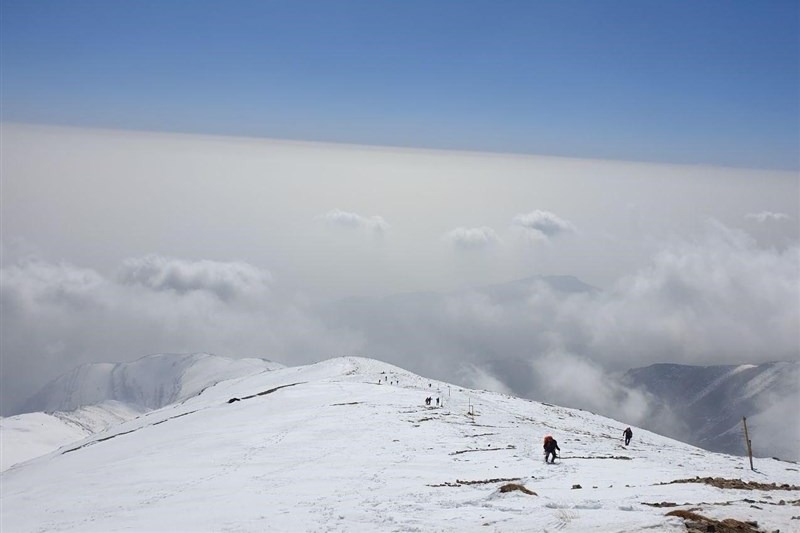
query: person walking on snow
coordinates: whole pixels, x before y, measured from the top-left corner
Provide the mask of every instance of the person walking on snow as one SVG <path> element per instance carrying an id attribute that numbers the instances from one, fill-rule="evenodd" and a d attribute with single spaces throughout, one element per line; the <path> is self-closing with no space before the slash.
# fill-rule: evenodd
<path id="1" fill-rule="evenodd" d="M 625 439 L 625 446 L 628 446 L 633 434 L 633 433 L 630 427 L 629 427 L 624 430 L 623 434 Z"/>
<path id="2" fill-rule="evenodd" d="M 552 461 L 549 463 L 553 464 L 557 456 L 556 454 L 556 450 L 560 451 L 557 442 L 551 435 L 547 435 L 544 439 L 545 462 L 547 463 L 550 455 L 552 454 Z"/>

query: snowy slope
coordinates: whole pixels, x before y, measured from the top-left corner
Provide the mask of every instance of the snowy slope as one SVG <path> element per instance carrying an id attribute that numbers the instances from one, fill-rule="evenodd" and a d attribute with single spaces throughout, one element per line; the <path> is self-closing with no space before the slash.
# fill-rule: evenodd
<path id="1" fill-rule="evenodd" d="M 189 354 L 162 354 L 150 355 L 128 363 L 97 363 L 82 365 L 71 372 L 57 378 L 45 386 L 26 403 L 23 412 L 52 411 L 71 411 L 83 406 L 97 404 L 112 400 L 149 409 L 157 408 L 191 397 L 216 382 L 257 372 L 282 368 L 280 364 L 261 359 L 236 359 L 201 353 Z"/>
<path id="2" fill-rule="evenodd" d="M 590 413 L 527 401 L 495 393 L 466 390 L 421 378 L 395 367 L 369 359 L 340 358 L 305 367 L 287 368 L 224 381 L 183 402 L 159 409 L 53 453 L 13 467 L 2 473 L 2 531 L 658 531 L 685 531 L 681 518 L 664 516 L 669 510 L 644 504 L 670 502 L 708 517 L 754 520 L 766 530 L 797 531 L 800 491 L 725 489 L 699 483 L 661 484 L 697 476 L 717 476 L 769 483 L 800 484 L 797 464 L 758 459 L 753 473 L 741 458 L 711 453 L 635 428 L 630 448 L 621 446 L 622 424 Z M 546 432 L 559 439 L 562 457 L 556 465 L 543 464 L 539 443 Z M 499 491 L 511 479 L 537 494 Z M 424 406 L 427 395 L 444 400 L 441 408 Z"/>
<path id="3" fill-rule="evenodd" d="M 280 364 L 261 359 L 236 359 L 201 353 L 191 354 L 160 354 L 147 356 L 130 363 L 100 363 L 83 365 L 51 382 L 27 402 L 28 411 L 38 408 L 47 412 L 29 412 L 9 417 L 0 417 L 0 436 L 2 440 L 0 451 L 0 471 L 18 463 L 54 451 L 60 447 L 136 417 L 146 411 L 186 399 L 221 381 L 285 367 Z"/>
<path id="4" fill-rule="evenodd" d="M 101 404 L 82 407 L 72 412 L 30 413 L 0 418 L 0 470 L 5 470 L 13 465 L 53 451 L 67 444 L 77 441 L 121 423 L 135 418 L 143 413 L 143 409 L 110 400 Z"/>

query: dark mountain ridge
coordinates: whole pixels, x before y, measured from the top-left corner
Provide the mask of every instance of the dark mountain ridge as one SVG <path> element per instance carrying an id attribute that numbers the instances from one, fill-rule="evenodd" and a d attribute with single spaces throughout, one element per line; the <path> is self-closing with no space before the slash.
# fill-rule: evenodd
<path id="1" fill-rule="evenodd" d="M 800 362 L 773 362 L 756 365 L 729 365 L 699 366 L 663 363 L 632 369 L 625 373 L 623 380 L 630 386 L 645 390 L 655 398 L 656 414 L 646 427 L 680 440 L 714 451 L 738 455 L 746 454 L 742 418 L 747 417 L 755 454 L 763 455 L 765 450 L 783 450 L 793 456 L 784 458 L 797 460 L 800 426 L 796 413 L 783 419 L 778 419 L 780 427 L 765 420 L 765 413 L 779 409 L 788 409 L 800 399 Z M 680 422 L 670 428 L 663 425 L 664 416 L 668 413 Z"/>

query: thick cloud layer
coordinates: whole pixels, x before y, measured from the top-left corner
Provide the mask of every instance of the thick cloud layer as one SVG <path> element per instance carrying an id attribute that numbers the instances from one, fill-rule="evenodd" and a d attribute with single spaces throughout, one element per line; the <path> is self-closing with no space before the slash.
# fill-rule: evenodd
<path id="1" fill-rule="evenodd" d="M 125 261 L 116 277 L 105 278 L 96 271 L 67 264 L 53 264 L 40 261 L 28 261 L 3 268 L 0 272 L 0 303 L 2 314 L 2 412 L 9 414 L 46 381 L 83 363 L 102 361 L 127 361 L 150 353 L 207 351 L 236 356 L 258 356 L 278 358 L 296 363 L 306 363 L 349 352 L 359 345 L 358 336 L 345 330 L 329 331 L 307 308 L 308 304 L 301 296 L 277 297 L 269 288 L 270 273 L 249 264 L 206 261 L 192 261 L 148 256 Z"/>
<path id="2" fill-rule="evenodd" d="M 551 158 L 334 146 L 241 139 L 49 128 L 3 124 L 0 301 L 1 310 L 0 407 L 7 414 L 49 379 L 87 361 L 127 361 L 149 353 L 205 351 L 234 356 L 262 356 L 292 365 L 350 353 L 379 358 L 425 375 L 625 417 L 631 424 L 650 410 L 646 393 L 625 390 L 613 377 L 616 372 L 652 363 L 734 364 L 798 358 L 800 187 L 796 173 Z"/>
<path id="3" fill-rule="evenodd" d="M 666 433 L 681 427 L 673 413 L 654 412 L 646 392 L 626 389 L 615 376 L 627 368 L 661 362 L 696 364 L 757 363 L 798 358 L 800 313 L 800 249 L 796 246 L 782 250 L 762 247 L 749 235 L 711 220 L 702 237 L 666 242 L 644 267 L 605 290 L 590 290 L 580 283 L 544 278 L 448 293 L 418 293 L 379 299 L 351 299 L 326 303 L 284 291 L 266 270 L 241 262 L 190 261 L 153 255 L 125 260 L 114 277 L 106 277 L 91 269 L 34 260 L 24 260 L 0 270 L 0 303 L 2 307 L 2 413 L 9 414 L 46 381 L 82 362 L 128 360 L 153 352 L 211 351 L 227 355 L 267 357 L 288 364 L 301 364 L 338 355 L 355 354 L 383 359 L 429 376 L 607 414 L 634 424 L 658 416 Z M 763 428 L 780 426 L 766 416 L 758 421 Z"/>
<path id="4" fill-rule="evenodd" d="M 677 415 L 659 407 L 656 413 L 645 391 L 627 390 L 615 376 L 629 368 L 663 362 L 706 364 L 762 363 L 777 360 L 796 360 L 800 351 L 798 328 L 800 321 L 800 251 L 797 246 L 784 250 L 760 247 L 749 235 L 711 220 L 702 236 L 692 240 L 678 239 L 664 244 L 645 267 L 623 278 L 608 290 L 588 291 L 575 284 L 557 284 L 545 278 L 522 283 L 444 294 L 416 294 L 337 309 L 336 323 L 363 331 L 367 353 L 443 379 L 459 378 L 469 384 L 564 405 L 594 410 L 636 424 L 657 417 L 664 432 L 681 434 Z"/>

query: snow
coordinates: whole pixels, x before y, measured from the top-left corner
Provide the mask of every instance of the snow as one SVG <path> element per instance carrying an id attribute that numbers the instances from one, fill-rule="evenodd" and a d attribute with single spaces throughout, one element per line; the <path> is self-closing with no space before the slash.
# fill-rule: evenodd
<path id="1" fill-rule="evenodd" d="M 663 484 L 679 479 L 712 476 L 770 483 L 800 484 L 797 464 L 758 458 L 751 472 L 745 459 L 705 451 L 634 427 L 634 439 L 626 449 L 620 439 L 627 424 L 582 411 L 532 402 L 497 393 L 464 389 L 424 378 L 375 360 L 347 357 L 303 367 L 284 368 L 223 381 L 186 400 L 150 412 L 48 454 L 14 466 L 0 474 L 2 531 L 603 531 L 685 531 L 682 519 L 664 516 L 670 509 L 651 507 L 643 503 L 671 502 L 709 517 L 757 521 L 764 530 L 798 531 L 797 506 L 777 504 L 800 499 L 799 491 L 723 489 L 700 483 Z M 543 463 L 540 439 L 549 432 L 558 440 L 562 456 L 553 466 Z M 499 491 L 511 479 L 537 494 Z M 425 396 L 443 399 L 443 407 L 424 406 Z M 466 414 L 471 404 L 476 416 Z"/>
<path id="2" fill-rule="evenodd" d="M 142 414 L 143 410 L 118 402 L 111 401 L 96 405 L 87 406 L 71 412 L 37 413 L 29 413 L 10 417 L 0 418 L 0 471 L 5 470 L 16 464 L 51 452 L 65 445 L 93 434 L 125 421 L 133 419 Z"/>
<path id="3" fill-rule="evenodd" d="M 27 402 L 28 411 L 70 411 L 86 405 L 91 405 L 111 400 L 119 401 L 149 409 L 159 408 L 171 403 L 184 400 L 199 393 L 206 387 L 220 381 L 261 371 L 268 371 L 284 366 L 267 360 L 250 358 L 236 359 L 204 353 L 188 354 L 156 354 L 143 357 L 133 362 L 121 363 L 95 363 L 83 365 L 51 382 Z"/>
<path id="4" fill-rule="evenodd" d="M 731 368 L 729 371 L 712 381 L 693 398 L 690 403 L 698 403 L 706 396 L 715 391 L 717 391 L 724 382 L 730 379 L 734 376 L 748 369 L 757 368 L 757 365 L 741 365 Z"/>
<path id="5" fill-rule="evenodd" d="M 786 381 L 797 384 L 800 380 L 800 367 L 795 364 L 784 362 L 781 362 L 772 364 L 767 371 L 763 372 L 755 379 L 748 382 L 745 388 L 742 392 L 742 396 L 746 398 L 755 396 L 771 388 L 774 384 L 780 380 L 781 376 L 787 374 L 794 377 Z"/>

